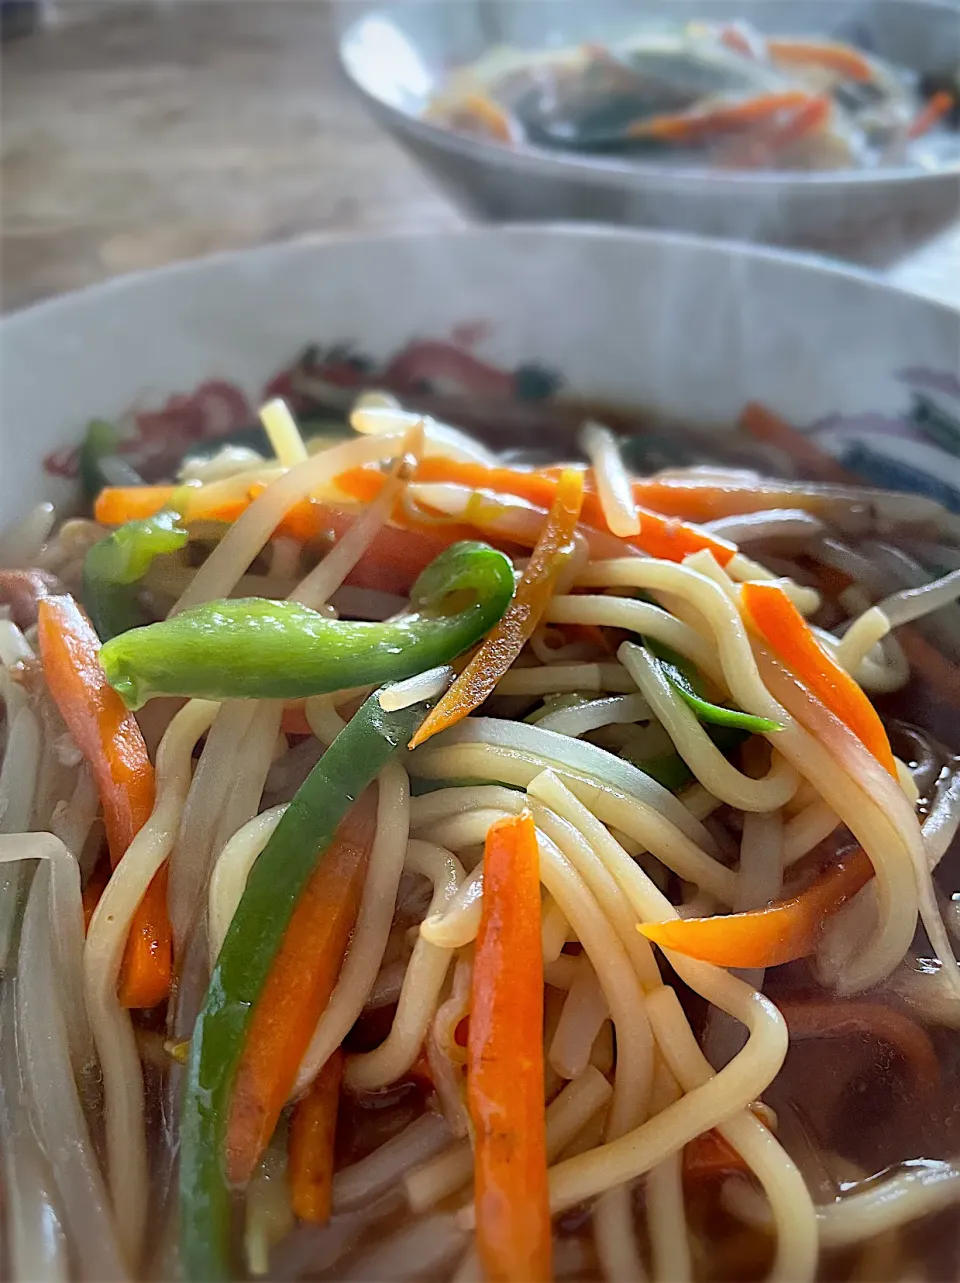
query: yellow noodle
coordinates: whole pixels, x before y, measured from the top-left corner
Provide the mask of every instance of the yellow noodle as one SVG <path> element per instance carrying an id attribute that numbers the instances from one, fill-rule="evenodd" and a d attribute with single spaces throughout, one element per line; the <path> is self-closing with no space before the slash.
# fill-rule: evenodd
<path id="1" fill-rule="evenodd" d="M 344 1076 L 345 1083 L 353 1090 L 374 1090 L 385 1086 L 401 1077 L 415 1061 L 434 1013 L 452 955 L 451 950 L 439 948 L 418 935 L 406 972 L 390 1033 L 381 1045 L 368 1053 L 347 1057 Z M 411 840 L 407 843 L 404 868 L 432 879 L 434 889 L 429 910 L 430 915 L 440 913 L 454 898 L 464 875 L 463 867 L 450 852 L 427 842 Z"/>
<path id="2" fill-rule="evenodd" d="M 693 711 L 672 686 L 655 660 L 644 648 L 627 643 L 621 647 L 620 657 L 650 704 L 654 714 L 667 731 L 677 750 L 701 784 L 722 801 L 743 811 L 774 811 L 785 805 L 794 794 L 799 782 L 799 775 L 791 764 L 774 751 L 770 772 L 763 779 L 753 779 L 743 774 L 725 757 L 709 737 Z"/>
<path id="3" fill-rule="evenodd" d="M 603 820 L 622 829 L 685 880 L 702 885 L 722 903 L 732 904 L 735 881 L 733 873 L 707 855 L 665 817 L 653 808 L 609 787 L 596 784 L 557 766 L 557 773 L 578 797 L 587 797 Z M 496 779 L 525 788 L 549 764 L 521 751 L 476 743 L 434 748 L 428 744 L 417 751 L 410 763 L 415 773 L 421 777 L 437 779 L 461 778 Z"/>

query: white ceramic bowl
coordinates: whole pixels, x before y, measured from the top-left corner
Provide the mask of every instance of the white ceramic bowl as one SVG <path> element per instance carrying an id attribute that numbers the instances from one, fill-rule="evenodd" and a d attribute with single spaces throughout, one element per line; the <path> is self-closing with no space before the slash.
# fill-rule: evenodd
<path id="1" fill-rule="evenodd" d="M 210 258 L 109 282 L 8 316 L 0 324 L 0 518 L 13 521 L 40 498 L 73 499 L 74 448 L 91 416 L 122 419 L 134 434 L 132 461 L 181 448 L 191 439 L 251 421 L 266 383 L 312 342 L 324 349 L 324 378 L 349 385 L 358 370 L 333 347 L 348 344 L 368 362 L 367 379 L 418 391 L 422 382 L 503 407 L 501 443 L 518 445 L 518 423 L 536 424 L 537 395 L 575 396 L 649 408 L 661 416 L 724 430 L 749 398 L 765 401 L 801 427 L 847 423 L 854 438 L 869 436 L 880 414 L 899 441 L 909 440 L 910 379 L 960 393 L 960 312 L 902 292 L 864 273 L 803 256 L 666 234 L 528 226 L 373 239 L 324 238 Z M 960 468 L 957 459 L 941 454 L 926 474 L 933 486 Z M 167 403 L 210 380 L 222 381 L 197 399 Z M 517 417 L 511 398 L 527 397 Z"/>
<path id="2" fill-rule="evenodd" d="M 785 244 L 801 244 L 871 259 L 956 218 L 960 207 L 960 161 L 929 172 L 908 166 L 815 173 L 728 172 L 623 158 L 578 155 L 531 147 L 516 149 L 462 135 L 420 118 L 450 72 L 498 45 L 535 49 L 614 39 L 634 33 L 640 20 L 747 19 L 765 34 L 814 34 L 847 39 L 915 72 L 943 74 L 960 66 L 960 8 L 953 0 L 649 0 L 639 7 L 634 0 L 403 0 L 364 13 L 345 31 L 341 44 L 342 66 L 376 119 L 470 212 L 498 219 L 576 219 L 651 226 Z"/>

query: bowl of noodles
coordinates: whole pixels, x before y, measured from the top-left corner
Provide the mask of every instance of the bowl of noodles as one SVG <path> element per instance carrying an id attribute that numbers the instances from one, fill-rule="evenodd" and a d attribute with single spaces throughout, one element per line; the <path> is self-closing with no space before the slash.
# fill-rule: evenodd
<path id="1" fill-rule="evenodd" d="M 5 1273 L 11 1278 L 674 1280 L 956 1278 L 960 1076 L 958 671 L 960 571 L 960 316 L 859 273 L 769 251 L 651 234 L 531 227 L 276 246 L 120 280 L 4 319 L 0 565 L 0 1085 Z"/>
<path id="2" fill-rule="evenodd" d="M 654 0 L 638 8 L 621 0 L 449 3 L 419 2 L 369 8 L 346 28 L 339 47 L 344 70 L 373 116 L 468 212 L 498 219 L 568 218 L 660 227 L 841 251 L 852 257 L 895 253 L 895 248 L 954 220 L 960 197 L 960 17 L 952 0 L 867 0 L 839 6 L 830 0 Z"/>

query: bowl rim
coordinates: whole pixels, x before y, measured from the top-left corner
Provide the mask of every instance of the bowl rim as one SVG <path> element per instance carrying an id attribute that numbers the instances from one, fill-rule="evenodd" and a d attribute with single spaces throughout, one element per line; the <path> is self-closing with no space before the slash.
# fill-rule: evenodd
<path id="1" fill-rule="evenodd" d="M 372 21 L 395 19 L 406 11 L 437 9 L 450 0 L 397 0 L 388 6 L 379 5 L 364 12 L 348 24 L 338 39 L 338 56 L 341 70 L 357 93 L 375 110 L 390 116 L 402 132 L 412 133 L 441 150 L 465 155 L 477 162 L 547 177 L 576 177 L 604 187 L 640 188 L 655 179 L 659 189 L 700 192 L 708 185 L 714 194 L 750 194 L 756 192 L 801 192 L 827 188 L 840 191 L 868 186 L 937 185 L 960 179 L 960 157 L 928 171 L 911 165 L 806 172 L 734 170 L 720 171 L 704 166 L 670 166 L 651 161 L 636 161 L 555 151 L 527 144 L 517 147 L 460 133 L 395 106 L 362 83 L 353 72 L 347 47 L 355 43 L 362 29 Z M 924 10 L 960 16 L 952 0 L 878 0 L 884 6 L 904 8 L 919 17 Z M 802 7 L 805 0 L 795 0 Z"/>
<path id="2" fill-rule="evenodd" d="M 66 309 L 81 307 L 147 285 L 156 280 L 183 277 L 213 269 L 226 269 L 256 260 L 295 258 L 303 254 L 334 252 L 341 246 L 401 244 L 410 240 L 436 245 L 437 241 L 542 242 L 545 237 L 555 242 L 603 241 L 613 243 L 704 249 L 723 257 L 787 265 L 824 277 L 855 282 L 939 312 L 945 317 L 960 323 L 960 306 L 910 289 L 876 271 L 819 252 L 675 230 L 556 219 L 497 223 L 465 223 L 439 229 L 402 228 L 390 231 L 346 230 L 317 231 L 304 236 L 181 259 L 162 265 L 117 274 L 73 290 L 55 294 L 0 315 L 0 351 L 4 336 L 36 325 Z"/>

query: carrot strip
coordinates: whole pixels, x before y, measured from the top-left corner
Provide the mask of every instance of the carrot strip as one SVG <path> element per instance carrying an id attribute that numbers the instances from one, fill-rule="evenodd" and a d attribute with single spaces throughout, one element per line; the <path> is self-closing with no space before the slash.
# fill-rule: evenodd
<path id="1" fill-rule="evenodd" d="M 289 1135 L 288 1178 L 293 1212 L 302 1220 L 321 1225 L 328 1221 L 331 1213 L 336 1124 L 344 1060 L 342 1049 L 337 1048 L 321 1069 L 307 1094 L 297 1103 L 292 1116 Z"/>
<path id="2" fill-rule="evenodd" d="M 528 641 L 551 599 L 559 576 L 569 558 L 582 503 L 583 479 L 581 472 L 571 469 L 564 474 L 557 486 L 555 499 L 512 601 L 466 668 L 424 720 L 410 742 L 411 749 L 463 719 L 486 699 Z"/>
<path id="3" fill-rule="evenodd" d="M 921 137 L 936 125 L 938 121 L 952 109 L 955 99 L 953 94 L 946 90 L 942 90 L 935 93 L 911 123 L 907 131 L 907 138 L 912 141 Z"/>
<path id="4" fill-rule="evenodd" d="M 226 1155 L 228 1178 L 238 1185 L 248 1181 L 273 1133 L 281 1111 L 293 1088 L 297 1071 L 318 1020 L 336 984 L 349 936 L 354 924 L 365 877 L 367 859 L 376 826 L 376 807 L 372 792 L 361 797 L 341 825 L 298 902 L 253 1014 L 248 1037 L 234 1078 L 227 1132 Z"/>
<path id="5" fill-rule="evenodd" d="M 440 457 L 423 459 L 418 466 L 415 478 L 416 482 L 448 482 L 469 487 L 514 495 L 536 506 L 547 508 L 554 502 L 558 478 L 544 473 L 530 473 L 508 468 L 491 468 L 484 465 L 455 461 Z M 642 508 L 637 513 L 640 523 L 640 534 L 624 540 L 628 546 L 661 559 L 681 561 L 687 554 L 705 549 L 712 552 L 720 564 L 725 566 L 738 550 L 734 545 L 707 532 L 674 520 L 667 520 L 658 512 Z M 589 471 L 585 475 L 585 490 L 580 519 L 587 525 L 602 530 L 609 529 Z"/>
<path id="6" fill-rule="evenodd" d="M 762 94 L 741 102 L 685 112 L 646 117 L 627 126 L 624 136 L 635 138 L 652 138 L 677 142 L 698 142 L 709 135 L 750 128 L 773 119 L 781 112 L 794 110 L 807 104 L 812 96 L 808 92 L 800 90 Z"/>
<path id="7" fill-rule="evenodd" d="M 380 530 L 363 556 L 344 581 L 351 585 L 404 596 L 421 571 L 443 550 L 465 534 L 447 525 L 435 527 L 425 525 L 415 530 L 390 528 Z M 171 501 L 180 488 L 171 485 L 103 489 L 95 502 L 95 519 L 103 525 L 121 525 L 127 521 L 154 515 Z M 275 533 L 306 544 L 319 540 L 337 541 L 353 526 L 357 516 L 306 498 L 289 509 Z M 233 523 L 265 487 L 254 484 L 246 497 L 225 502 L 205 499 L 203 487 L 192 489 L 186 519 L 189 523 L 200 521 Z"/>
<path id="8" fill-rule="evenodd" d="M 169 503 L 177 488 L 171 485 L 108 487 L 101 490 L 94 503 L 94 519 L 102 525 L 118 526 L 132 520 L 141 520 L 153 516 Z"/>
<path id="9" fill-rule="evenodd" d="M 747 1173 L 751 1170 L 741 1156 L 717 1129 L 710 1129 L 686 1144 L 683 1153 L 683 1175 L 685 1179 L 694 1180 L 723 1176 L 735 1173 Z M 766 1126 L 770 1126 L 769 1110 L 759 1101 L 751 1104 L 750 1111 Z"/>
<path id="10" fill-rule="evenodd" d="M 155 793 L 154 773 L 138 723 L 108 682 L 99 662 L 100 641 L 89 621 L 71 596 L 48 597 L 38 604 L 38 636 L 45 680 L 73 739 L 91 768 L 101 801 L 111 862 L 115 868 L 153 809 Z M 134 915 L 120 973 L 119 1000 L 127 1008 L 154 1007 L 168 995 L 171 973 L 171 932 L 166 906 L 166 867 L 155 875 Z"/>
<path id="11" fill-rule="evenodd" d="M 887 734 L 874 707 L 858 685 L 824 650 L 797 609 L 777 584 L 752 582 L 743 585 L 741 598 L 745 612 L 756 630 L 785 664 L 823 704 L 851 730 L 895 779 L 896 769 Z"/>
<path id="12" fill-rule="evenodd" d="M 868 59 L 856 50 L 846 45 L 830 43 L 810 42 L 797 40 L 768 38 L 766 42 L 768 54 L 774 62 L 789 65 L 807 64 L 819 66 L 834 71 L 848 79 L 864 82 L 874 81 L 874 71 Z"/>
<path id="13" fill-rule="evenodd" d="M 515 496 L 537 508 L 548 509 L 555 500 L 560 475 L 526 472 L 431 456 L 418 464 L 414 477 L 417 483 L 449 483 L 473 489 Z M 720 537 L 642 507 L 638 512 L 641 533 L 622 541 L 626 547 L 666 560 L 681 561 L 687 554 L 707 549 L 724 567 L 737 552 L 736 546 Z M 381 472 L 368 468 L 354 468 L 336 477 L 336 483 L 350 498 L 369 502 L 383 485 Z M 609 530 L 599 499 L 586 471 L 581 519 L 586 526 L 603 531 Z M 471 531 L 458 529 L 457 538 L 470 537 Z"/>
<path id="14" fill-rule="evenodd" d="M 881 1003 L 865 1001 L 843 1001 L 785 1000 L 777 1003 L 787 1023 L 791 1040 L 866 1035 L 883 1043 L 898 1053 L 907 1064 L 916 1088 L 932 1095 L 941 1086 L 941 1071 L 936 1051 L 927 1032 L 906 1015 Z"/>
<path id="15" fill-rule="evenodd" d="M 477 1247 L 488 1283 L 544 1283 L 551 1277 L 551 1229 L 547 1181 L 543 1047 L 543 977 L 538 847 L 532 815 L 525 813 L 493 825 L 487 833 L 484 855 L 484 891 L 482 915 L 475 948 L 468 1048 L 468 1106 L 475 1133 L 474 1178 Z"/>
<path id="16" fill-rule="evenodd" d="M 862 849 L 841 858 L 798 895 L 760 910 L 701 918 L 678 919 L 638 925 L 640 932 L 661 947 L 725 967 L 755 968 L 777 966 L 809 955 L 816 946 L 825 923 L 873 877 L 873 866 Z"/>
<path id="17" fill-rule="evenodd" d="M 739 423 L 741 429 L 756 440 L 772 445 L 781 450 L 810 476 L 822 481 L 847 482 L 851 480 L 850 475 L 837 461 L 823 451 L 810 439 L 769 408 L 755 402 L 750 402 L 743 408 Z"/>
<path id="18" fill-rule="evenodd" d="M 463 114 L 477 123 L 495 140 L 502 143 L 510 144 L 518 141 L 517 130 L 512 124 L 509 116 L 501 106 L 484 94 L 478 92 L 467 95 L 453 115 L 459 120 Z"/>
<path id="19" fill-rule="evenodd" d="M 286 735 L 312 735 L 313 731 L 305 713 L 304 704 L 301 702 L 288 705 L 283 709 L 281 724 L 281 732 Z"/>

